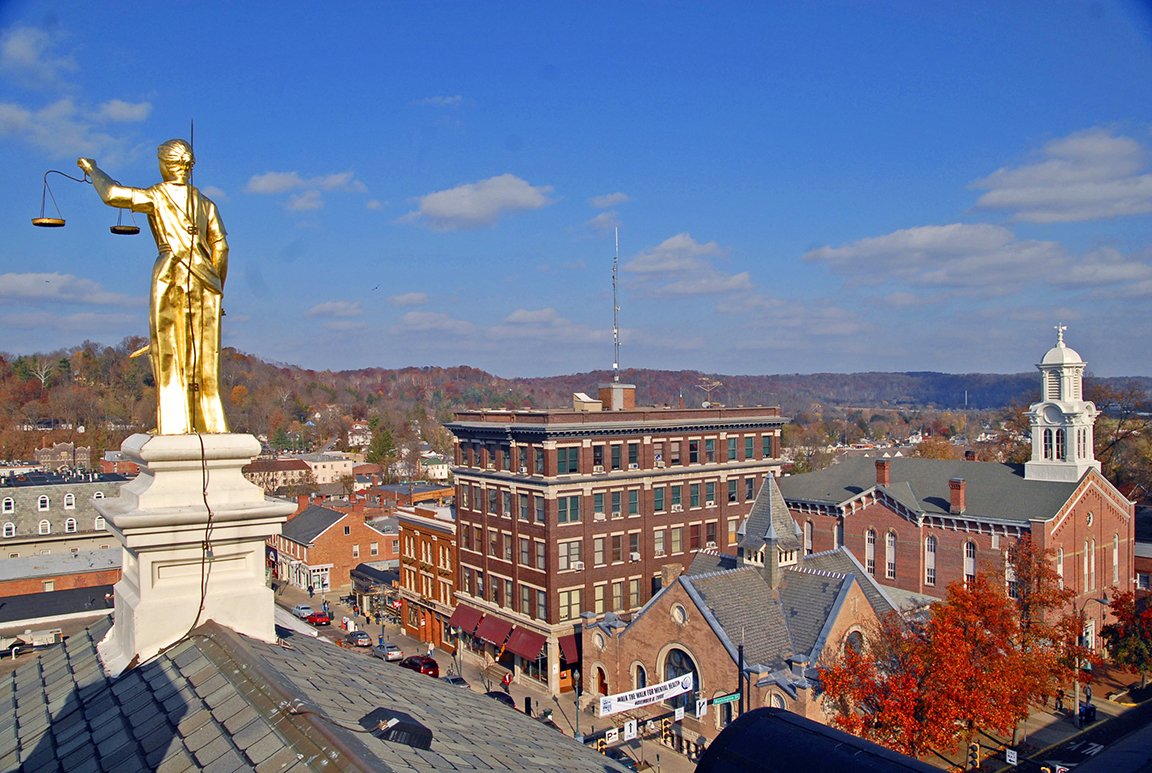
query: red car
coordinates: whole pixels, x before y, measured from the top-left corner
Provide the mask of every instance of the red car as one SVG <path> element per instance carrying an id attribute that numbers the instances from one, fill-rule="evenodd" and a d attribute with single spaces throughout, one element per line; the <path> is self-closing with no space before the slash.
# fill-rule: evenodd
<path id="1" fill-rule="evenodd" d="M 434 658 L 424 655 L 414 655 L 406 658 L 399 662 L 400 666 L 435 678 L 439 678 L 439 667 L 437 662 Z"/>
<path id="2" fill-rule="evenodd" d="M 315 611 L 305 618 L 306 622 L 314 626 L 327 626 L 331 624 L 331 617 L 326 613 L 322 611 Z"/>

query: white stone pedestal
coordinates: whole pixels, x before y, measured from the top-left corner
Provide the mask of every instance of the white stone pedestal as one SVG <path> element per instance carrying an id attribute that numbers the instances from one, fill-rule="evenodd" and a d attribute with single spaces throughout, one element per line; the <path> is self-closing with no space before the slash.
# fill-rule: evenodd
<path id="1" fill-rule="evenodd" d="M 275 641 L 273 591 L 265 585 L 265 539 L 277 532 L 296 504 L 266 497 L 262 489 L 244 478 L 240 469 L 260 453 L 259 443 L 253 436 L 240 434 L 158 435 L 137 434 L 124 441 L 123 455 L 140 466 L 140 475 L 121 487 L 119 498 L 96 501 L 96 506 L 123 547 L 123 575 L 115 587 L 115 615 L 113 627 L 98 648 L 106 671 L 115 676 L 136 662 L 145 660 L 182 638 L 193 627 L 211 619 L 238 632 L 265 641 Z"/>

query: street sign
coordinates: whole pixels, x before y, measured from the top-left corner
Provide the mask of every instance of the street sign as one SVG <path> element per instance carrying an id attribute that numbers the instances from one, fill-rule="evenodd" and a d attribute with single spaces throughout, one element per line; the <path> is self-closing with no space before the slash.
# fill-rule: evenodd
<path id="1" fill-rule="evenodd" d="M 695 707 L 695 715 L 697 719 L 701 719 L 706 715 L 708 703 L 707 699 L 697 699 Z"/>
<path id="2" fill-rule="evenodd" d="M 715 698 L 711 701 L 713 705 L 720 705 L 737 701 L 739 697 L 739 693 L 730 694 L 721 696 Z"/>
<path id="3" fill-rule="evenodd" d="M 632 719 L 625 722 L 623 730 L 623 740 L 627 741 L 635 739 L 637 736 L 637 719 Z"/>
<path id="4" fill-rule="evenodd" d="M 1005 760 L 1007 764 L 1014 765 L 1018 764 L 1018 758 L 1017 751 L 1013 749 L 1005 749 Z"/>
<path id="5" fill-rule="evenodd" d="M 685 708 L 682 706 L 675 709 L 675 721 L 682 721 L 685 716 Z"/>
<path id="6" fill-rule="evenodd" d="M 604 741 L 609 744 L 615 744 L 619 738 L 619 730 L 616 728 L 610 728 L 605 731 Z"/>

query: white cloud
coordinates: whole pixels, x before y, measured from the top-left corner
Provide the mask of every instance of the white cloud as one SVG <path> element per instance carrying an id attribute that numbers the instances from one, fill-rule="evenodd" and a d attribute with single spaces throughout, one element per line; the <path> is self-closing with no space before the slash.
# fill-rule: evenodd
<path id="1" fill-rule="evenodd" d="M 310 308 L 306 313 L 308 317 L 338 317 L 343 318 L 356 317 L 362 315 L 362 306 L 360 301 L 348 301 L 341 300 L 325 302 L 318 304 Z"/>
<path id="2" fill-rule="evenodd" d="M 476 326 L 471 322 L 454 318 L 446 314 L 438 312 L 411 311 L 404 314 L 397 330 L 403 332 L 467 335 L 476 332 Z"/>
<path id="3" fill-rule="evenodd" d="M 367 192 L 366 184 L 355 178 L 354 172 L 348 171 L 335 173 L 308 178 L 303 178 L 297 171 L 271 171 L 250 177 L 244 190 L 249 193 L 260 195 L 277 195 L 292 193 L 284 206 L 290 211 L 297 212 L 315 211 L 324 207 L 323 191 L 341 191 L 357 193 Z"/>
<path id="4" fill-rule="evenodd" d="M 315 210 L 323 208 L 324 204 L 323 198 L 319 190 L 308 190 L 290 197 L 285 207 L 290 211 L 294 211 L 298 212 Z"/>
<path id="5" fill-rule="evenodd" d="M 415 306 L 422 305 L 428 302 L 429 298 L 428 293 L 418 292 L 411 292 L 407 293 L 389 296 L 387 300 L 392 304 L 398 306 Z"/>
<path id="6" fill-rule="evenodd" d="M 416 105 L 425 106 L 449 108 L 456 108 L 461 106 L 464 100 L 461 95 L 432 96 L 420 99 L 415 102 Z"/>
<path id="7" fill-rule="evenodd" d="M 227 201 L 229 197 L 225 191 L 217 186 L 210 185 L 201 188 L 202 192 L 214 201 L 219 202 Z"/>
<path id="8" fill-rule="evenodd" d="M 642 290 L 651 297 L 717 295 L 748 292 L 753 289 L 749 272 L 733 274 L 723 272 L 714 265 L 714 260 L 725 256 L 725 250 L 715 242 L 698 243 L 689 233 L 681 233 L 667 239 L 655 247 L 641 253 L 623 265 L 623 269 L 636 277 Z"/>
<path id="9" fill-rule="evenodd" d="M 49 153 L 54 157 L 69 157 L 74 159 L 78 155 L 94 155 L 112 152 L 114 159 L 123 142 L 99 130 L 85 119 L 86 113 L 69 98 L 61 98 L 39 109 L 31 109 L 15 103 L 0 103 L 0 137 L 13 136 Z"/>
<path id="10" fill-rule="evenodd" d="M 613 211 L 606 211 L 599 213 L 588 221 L 587 225 L 594 230 L 602 232 L 609 231 L 620 225 L 620 220 L 617 212 Z"/>
<path id="11" fill-rule="evenodd" d="M 77 70 L 76 62 L 70 57 L 53 55 L 53 38 L 46 32 L 36 28 L 21 27 L 8 30 L 0 39 L 0 72 L 15 78 L 31 80 L 39 84 L 54 84 L 67 73 Z"/>
<path id="12" fill-rule="evenodd" d="M 1052 241 L 1020 240 L 1006 227 L 983 224 L 951 224 L 904 229 L 882 236 L 863 239 L 849 245 L 814 249 L 805 255 L 805 260 L 824 263 L 856 285 L 889 287 L 889 295 L 908 306 L 910 298 L 930 291 L 940 300 L 952 296 L 987 297 L 1005 295 L 1042 286 L 1084 290 L 1109 287 L 1118 292 L 1140 293 L 1144 282 L 1152 279 L 1152 268 L 1138 256 L 1100 249 L 1079 256 L 1069 253 L 1061 244 Z"/>
<path id="13" fill-rule="evenodd" d="M 370 199 L 365 204 L 365 209 L 372 211 L 379 211 L 385 209 L 385 203 L 379 200 L 375 199 Z"/>
<path id="14" fill-rule="evenodd" d="M 0 273 L 0 299 L 13 303 L 30 302 L 59 302 L 64 303 L 121 306 L 137 306 L 143 303 L 142 298 L 107 291 L 97 282 L 72 275 L 56 273 Z"/>
<path id="15" fill-rule="evenodd" d="M 669 238 L 650 250 L 643 252 L 624 266 L 625 270 L 640 274 L 665 274 L 671 272 L 686 272 L 699 271 L 708 265 L 702 258 L 721 256 L 723 251 L 716 242 L 699 243 L 689 233 L 681 233 Z"/>
<path id="16" fill-rule="evenodd" d="M 97 120 L 108 122 L 140 122 L 146 120 L 151 114 L 152 106 L 150 102 L 131 103 L 118 99 L 113 99 L 101 104 L 96 116 Z"/>
<path id="17" fill-rule="evenodd" d="M 593 197 L 589 202 L 592 207 L 599 209 L 605 209 L 613 207 L 631 200 L 627 194 L 620 192 L 616 192 Z"/>
<path id="18" fill-rule="evenodd" d="M 1079 221 L 1151 213 L 1152 209 L 1152 174 L 1147 172 L 1149 152 L 1146 148 L 1132 138 L 1117 136 L 1108 129 L 1094 128 L 1049 142 L 1036 162 L 1015 168 L 1004 167 L 973 183 L 972 187 L 986 191 L 976 203 L 978 209 L 1011 211 L 1015 220 L 1030 222 L 1056 222 Z"/>
<path id="19" fill-rule="evenodd" d="M 435 230 L 454 230 L 478 227 L 494 223 L 505 213 L 523 210 L 537 209 L 553 203 L 547 196 L 553 189 L 549 186 L 533 186 L 524 180 L 511 174 L 504 174 L 481 181 L 427 194 L 419 199 L 419 207 L 402 218 L 405 222 L 422 221 Z"/>

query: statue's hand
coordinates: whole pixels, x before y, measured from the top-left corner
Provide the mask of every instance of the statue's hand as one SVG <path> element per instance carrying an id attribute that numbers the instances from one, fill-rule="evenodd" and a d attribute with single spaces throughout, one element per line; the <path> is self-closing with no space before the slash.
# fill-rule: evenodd
<path id="1" fill-rule="evenodd" d="M 77 159 L 77 166 L 87 174 L 91 174 L 96 165 L 93 159 L 81 157 Z"/>

